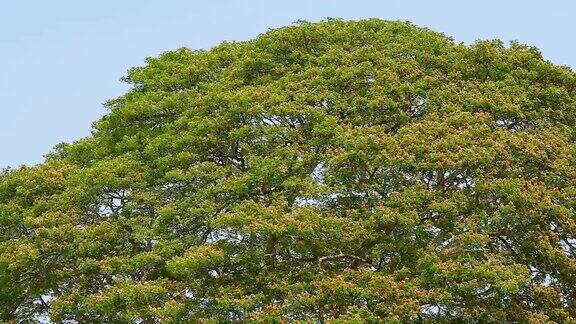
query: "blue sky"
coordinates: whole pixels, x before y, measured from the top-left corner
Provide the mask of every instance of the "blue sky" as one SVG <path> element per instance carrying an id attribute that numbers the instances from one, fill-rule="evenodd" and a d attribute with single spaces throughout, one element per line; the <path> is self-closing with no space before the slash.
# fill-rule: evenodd
<path id="1" fill-rule="evenodd" d="M 50 1 L 4 0 L 0 5 L 0 167 L 37 164 L 43 160 L 43 155 L 59 142 L 71 142 L 90 134 L 91 123 L 106 113 L 102 103 L 123 93 L 128 88 L 119 81 L 129 67 L 143 64 L 145 58 L 183 46 L 194 48 L 208 48 L 225 40 L 244 40 L 254 37 L 269 28 L 283 26 L 300 19 L 315 21 L 328 17 L 355 19 L 374 17 L 385 19 L 406 20 L 447 34 L 462 42 L 469 43 L 477 39 L 498 38 L 508 41 L 515 40 L 538 46 L 548 60 L 576 69 L 576 43 L 573 36 L 576 31 L 576 0 L 493 0 L 473 1 L 451 0 L 380 0 L 286 0 L 282 1 L 260 0 L 211 0 L 197 1 L 171 0 L 155 1 L 111 0 L 89 1 L 55 0 Z"/>

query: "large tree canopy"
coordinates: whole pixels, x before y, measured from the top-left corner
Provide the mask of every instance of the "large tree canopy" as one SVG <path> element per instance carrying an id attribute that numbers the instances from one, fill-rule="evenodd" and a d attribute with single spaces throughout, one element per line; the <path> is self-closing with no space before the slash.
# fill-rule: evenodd
<path id="1" fill-rule="evenodd" d="M 500 41 L 480 41 L 471 46 L 455 43 L 444 35 L 405 23 L 372 19 L 354 22 L 330 20 L 319 23 L 301 23 L 270 31 L 248 42 L 225 43 L 204 52 L 182 48 L 147 60 L 146 66 L 131 69 L 125 79 L 134 87 L 124 95 L 108 102 L 109 113 L 94 124 L 93 135 L 72 144 L 60 144 L 41 165 L 6 171 L 0 176 L 0 321 L 33 321 L 48 316 L 54 321 L 118 323 L 268 321 L 371 321 L 565 322 L 576 320 L 576 73 L 545 61 L 536 48 L 515 43 L 506 46 Z"/>

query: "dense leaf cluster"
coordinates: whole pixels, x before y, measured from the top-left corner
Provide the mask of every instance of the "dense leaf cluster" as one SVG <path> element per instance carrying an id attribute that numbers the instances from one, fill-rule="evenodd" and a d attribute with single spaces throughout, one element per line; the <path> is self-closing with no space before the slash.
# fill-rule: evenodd
<path id="1" fill-rule="evenodd" d="M 125 79 L 134 86 L 128 93 L 108 103 L 110 112 L 94 124 L 93 135 L 75 143 L 59 145 L 41 165 L 4 172 L 0 177 L 0 320 L 5 321 L 34 321 L 49 316 L 53 321 L 76 322 L 140 323 L 207 321 L 368 321 L 566 322 L 576 320 L 576 73 L 545 61 L 536 48 L 514 43 L 505 47 L 501 41 L 482 41 L 468 47 L 445 36 L 407 23 L 372 20 L 353 22 L 330 20 L 319 23 L 302 23 L 268 32 L 248 42 L 224 43 L 208 51 L 176 50 L 148 60 L 146 66 L 131 69 Z"/>

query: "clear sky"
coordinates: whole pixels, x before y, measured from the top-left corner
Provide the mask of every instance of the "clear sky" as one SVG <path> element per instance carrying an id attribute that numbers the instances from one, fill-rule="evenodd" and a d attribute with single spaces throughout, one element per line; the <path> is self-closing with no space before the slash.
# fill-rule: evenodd
<path id="1" fill-rule="evenodd" d="M 88 1 L 66 0 L 1 0 L 0 6 L 0 168 L 25 164 L 31 165 L 41 162 L 44 155 L 56 144 L 63 141 L 70 142 L 90 134 L 91 123 L 106 113 L 102 103 L 123 93 L 128 88 L 119 81 L 129 67 L 143 64 L 145 58 L 183 46 L 194 48 L 208 48 L 225 40 L 247 40 L 270 28 L 286 25 L 300 19 L 314 21 L 329 17 L 352 19 L 375 17 L 385 19 L 406 20 L 447 34 L 462 42 L 469 43 L 477 39 L 498 38 L 508 41 L 515 40 L 538 46 L 548 60 L 576 69 L 576 0 L 478 0 L 474 1 L 452 0 L 251 0 L 156 0 L 110 0 Z"/>

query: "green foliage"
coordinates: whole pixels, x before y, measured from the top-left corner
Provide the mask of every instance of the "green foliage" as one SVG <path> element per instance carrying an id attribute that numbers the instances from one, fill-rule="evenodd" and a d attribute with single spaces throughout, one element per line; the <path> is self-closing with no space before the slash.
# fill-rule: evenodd
<path id="1" fill-rule="evenodd" d="M 146 66 L 131 69 L 125 79 L 134 86 L 128 93 L 107 103 L 111 111 L 94 125 L 93 135 L 72 144 L 59 145 L 40 166 L 4 171 L 0 176 L 0 321 L 32 321 L 47 314 L 55 321 L 126 323 L 266 321 L 359 322 L 505 322 L 576 321 L 576 73 L 543 60 L 537 49 L 516 43 L 506 47 L 499 41 L 482 41 L 470 46 L 455 43 L 445 36 L 407 23 L 371 20 L 352 22 L 330 20 L 320 23 L 302 23 L 268 32 L 249 42 L 222 44 L 208 51 L 176 50 L 148 60 Z"/>

